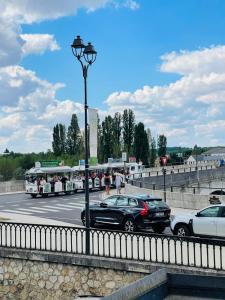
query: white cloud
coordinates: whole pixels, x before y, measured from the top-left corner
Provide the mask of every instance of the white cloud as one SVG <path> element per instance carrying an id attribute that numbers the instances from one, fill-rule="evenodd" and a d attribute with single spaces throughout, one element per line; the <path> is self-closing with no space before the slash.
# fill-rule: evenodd
<path id="1" fill-rule="evenodd" d="M 42 54 L 47 50 L 53 51 L 61 49 L 54 38 L 54 36 L 49 34 L 21 34 L 20 36 L 25 42 L 22 47 L 22 51 L 24 56 L 26 55 L 33 54 Z"/>
<path id="2" fill-rule="evenodd" d="M 2 4 L 2 17 L 9 19 L 17 19 L 18 23 L 23 23 L 30 24 L 34 22 L 39 22 L 44 20 L 55 19 L 60 17 L 69 15 L 73 15 L 80 9 L 84 9 L 89 12 L 93 12 L 97 9 L 102 8 L 108 5 L 116 6 L 119 2 L 121 6 L 124 6 L 131 9 L 137 9 L 139 6 L 137 2 L 132 0 L 68 0 L 64 1 L 46 0 L 20 0 L 22 1 L 14 0 L 7 0 L 7 5 L 5 5 L 5 1 L 1 0 L 0 5 Z"/>
<path id="3" fill-rule="evenodd" d="M 113 113 L 116 107 L 116 111 L 121 111 L 125 108 L 132 108 L 135 112 L 137 121 L 142 121 L 156 134 L 165 133 L 168 137 L 169 145 L 186 145 L 190 146 L 196 143 L 200 145 L 212 145 L 212 141 L 217 141 L 220 145 L 224 144 L 224 139 L 225 125 L 224 121 L 225 101 L 225 45 L 194 51 L 183 51 L 178 54 L 174 52 L 162 56 L 163 61 L 160 70 L 166 72 L 174 72 L 182 75 L 181 78 L 167 85 L 161 86 L 145 86 L 132 93 L 128 91 L 114 92 L 105 100 L 109 107 L 109 112 Z"/>
<path id="4" fill-rule="evenodd" d="M 220 45 L 216 46 L 212 46 L 209 48 L 201 49 L 194 51 L 180 51 L 179 53 L 173 52 L 160 56 L 163 61 L 160 70 L 164 72 L 177 73 L 182 75 L 186 75 L 194 73 L 199 74 L 206 74 L 211 72 L 220 73 L 224 73 L 225 67 L 225 45 Z"/>

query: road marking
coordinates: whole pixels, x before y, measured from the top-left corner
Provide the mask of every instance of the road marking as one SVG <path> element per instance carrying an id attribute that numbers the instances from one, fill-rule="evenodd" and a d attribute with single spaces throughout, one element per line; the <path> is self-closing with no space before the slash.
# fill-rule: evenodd
<path id="1" fill-rule="evenodd" d="M 51 209 L 56 209 L 54 208 L 61 210 L 68 210 L 68 211 L 73 209 L 69 208 L 71 209 L 68 208 L 60 207 L 61 204 L 57 204 L 56 206 L 49 206 L 45 205 L 44 207 Z"/>
<path id="2" fill-rule="evenodd" d="M 46 208 L 40 207 L 31 207 L 32 209 L 41 210 L 47 211 L 51 212 L 49 211 L 54 212 L 59 212 L 59 210 L 47 208 L 49 209 Z"/>
<path id="3" fill-rule="evenodd" d="M 39 213 L 43 213 L 41 214 L 46 213 L 46 212 L 36 210 L 28 209 L 19 208 L 20 211 L 25 211 Z"/>
<path id="4" fill-rule="evenodd" d="M 62 205 L 62 207 L 74 209 L 74 205 L 60 204 L 58 204 L 56 205 L 61 207 Z"/>
<path id="5" fill-rule="evenodd" d="M 65 207 L 65 205 L 61 204 L 56 204 L 57 208 L 58 209 L 71 211 L 73 209 L 71 208 Z"/>
<path id="6" fill-rule="evenodd" d="M 32 213 L 25 212 L 14 210 L 1 210 L 4 212 L 12 213 L 16 214 L 20 214 L 31 215 Z"/>
<path id="7" fill-rule="evenodd" d="M 85 203 L 74 203 L 70 202 L 69 204 L 76 207 L 79 206 L 77 207 L 81 206 L 79 207 L 84 207 Z"/>

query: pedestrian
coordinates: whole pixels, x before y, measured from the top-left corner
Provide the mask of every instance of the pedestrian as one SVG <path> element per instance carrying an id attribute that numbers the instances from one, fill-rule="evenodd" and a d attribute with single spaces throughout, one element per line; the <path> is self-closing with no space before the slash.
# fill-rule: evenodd
<path id="1" fill-rule="evenodd" d="M 108 195 L 110 194 L 110 188 L 111 180 L 110 176 L 108 172 L 106 172 L 104 178 L 104 182 L 107 196 Z"/>
<path id="2" fill-rule="evenodd" d="M 121 194 L 121 186 L 122 182 L 122 178 L 117 172 L 115 179 L 115 183 L 117 191 L 117 194 Z"/>

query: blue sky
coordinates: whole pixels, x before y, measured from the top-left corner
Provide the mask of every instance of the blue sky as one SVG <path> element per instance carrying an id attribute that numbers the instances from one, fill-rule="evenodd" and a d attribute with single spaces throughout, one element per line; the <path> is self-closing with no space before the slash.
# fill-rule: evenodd
<path id="1" fill-rule="evenodd" d="M 142 0 L 137 2 L 140 6 L 137 10 L 132 10 L 125 8 L 116 9 L 112 6 L 89 13 L 82 9 L 78 11 L 76 15 L 31 25 L 22 26 L 24 33 L 49 33 L 54 35 L 62 50 L 51 53 L 46 53 L 38 57 L 34 55 L 26 57 L 22 62 L 22 66 L 36 71 L 41 78 L 45 78 L 52 82 L 66 82 L 66 88 L 60 91 L 58 96 L 62 99 L 67 98 L 82 99 L 83 94 L 80 70 L 78 65 L 71 55 L 70 43 L 76 35 L 80 34 L 85 41 L 92 41 L 98 52 L 98 57 L 89 74 L 89 95 L 91 105 L 102 106 L 107 96 L 116 90 L 124 90 L 133 91 L 145 85 L 161 85 L 166 84 L 180 77 L 175 74 L 166 74 L 159 72 L 160 56 L 170 51 L 194 50 L 212 45 L 222 44 L 225 40 L 225 2 L 214 0 L 175 0 Z M 58 67 L 54 66 L 56 61 Z"/>
<path id="2" fill-rule="evenodd" d="M 90 69 L 88 79 L 88 95 L 89 105 L 98 109 L 101 117 L 129 107 L 135 111 L 137 121 L 141 121 L 152 130 L 152 136 L 162 133 L 167 134 L 169 146 L 192 146 L 196 144 L 203 146 L 211 146 L 224 145 L 224 133 L 225 121 L 222 113 L 225 107 L 225 14 L 225 2 L 221 0 L 119 0 L 68 0 L 62 3 L 51 0 L 20 0 L 22 1 L 11 0 L 7 2 L 0 0 L 0 7 L 3 13 L 0 19 L 0 37 L 3 41 L 0 47 L 0 85 L 4 90 L 1 95 L 0 112 L 2 119 L 0 123 L 0 139 L 2 150 L 7 147 L 15 151 L 44 151 L 51 147 L 51 136 L 52 128 L 57 122 L 68 123 L 72 112 L 76 112 L 82 121 L 83 84 L 80 66 L 71 53 L 70 45 L 74 37 L 79 33 L 86 42 L 91 41 L 98 52 L 97 60 Z M 25 138 L 25 143 L 21 143 L 21 136 Z M 9 32 L 4 30 L 9 27 Z"/>

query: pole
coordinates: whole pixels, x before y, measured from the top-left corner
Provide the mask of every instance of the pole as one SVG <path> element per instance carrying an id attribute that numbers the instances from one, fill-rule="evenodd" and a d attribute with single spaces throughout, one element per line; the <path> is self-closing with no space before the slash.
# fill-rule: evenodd
<path id="1" fill-rule="evenodd" d="M 85 101 L 84 105 L 85 111 L 85 208 L 86 236 L 86 255 L 90 255 L 90 218 L 89 199 L 89 172 L 88 153 L 88 125 L 87 114 L 88 110 L 87 99 L 87 68 L 85 65 L 83 68 L 84 85 Z"/>
<path id="2" fill-rule="evenodd" d="M 163 166 L 163 181 L 164 195 L 164 202 L 166 202 L 166 170 Z"/>

